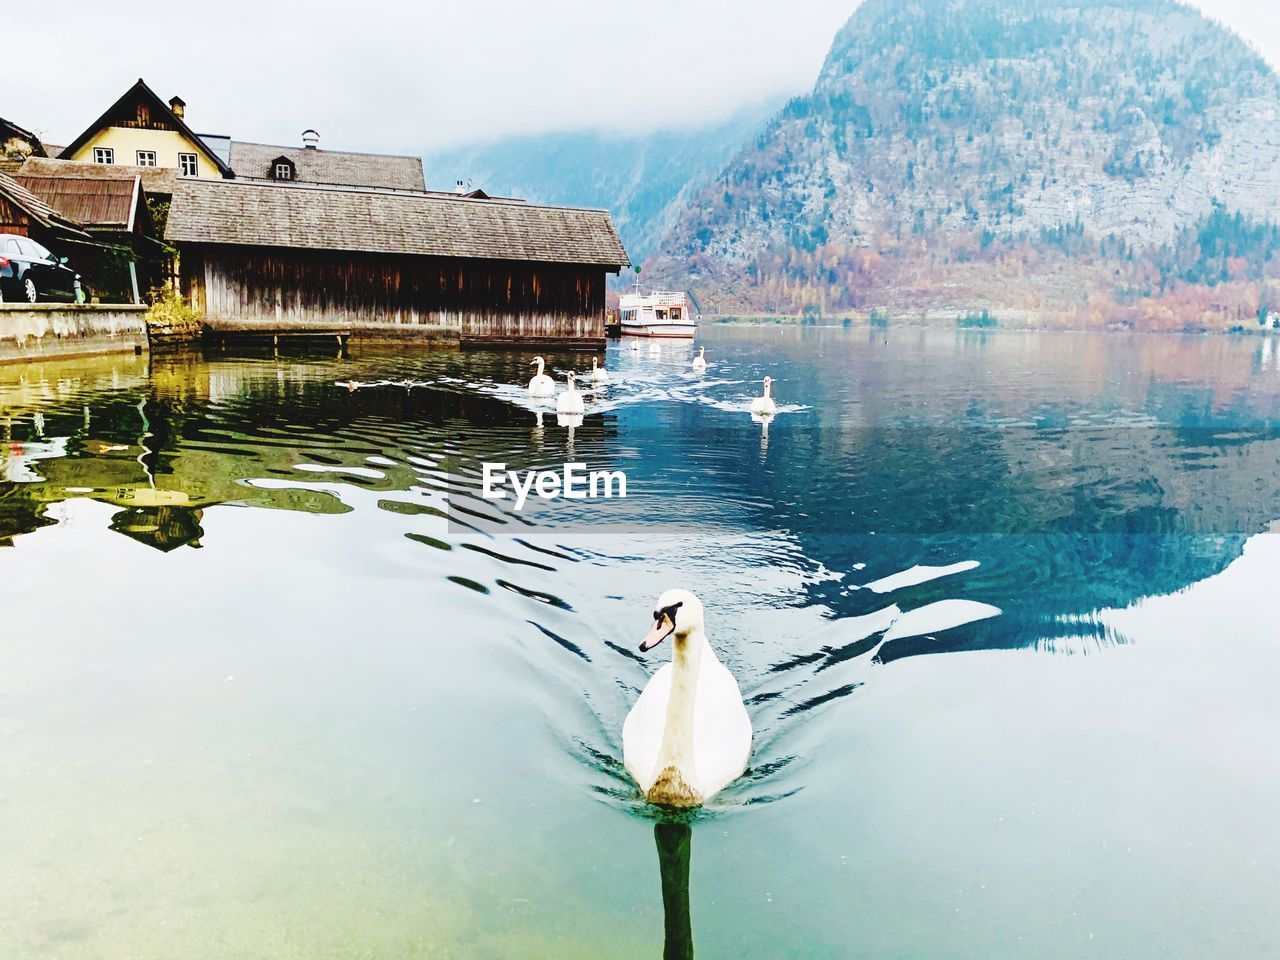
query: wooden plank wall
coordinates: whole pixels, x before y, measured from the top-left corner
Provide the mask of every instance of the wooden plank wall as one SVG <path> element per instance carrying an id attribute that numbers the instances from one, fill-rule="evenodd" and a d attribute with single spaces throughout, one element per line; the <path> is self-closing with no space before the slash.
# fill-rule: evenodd
<path id="1" fill-rule="evenodd" d="M 465 338 L 510 340 L 603 338 L 604 330 L 605 269 L 601 266 L 454 259 L 238 247 L 206 247 L 183 249 L 184 290 L 208 320 L 256 326 L 291 327 L 427 326 L 455 330 Z"/>
<path id="2" fill-rule="evenodd" d="M 29 219 L 25 213 L 3 197 L 0 197 L 0 232 L 16 234 L 26 236 L 29 232 Z"/>

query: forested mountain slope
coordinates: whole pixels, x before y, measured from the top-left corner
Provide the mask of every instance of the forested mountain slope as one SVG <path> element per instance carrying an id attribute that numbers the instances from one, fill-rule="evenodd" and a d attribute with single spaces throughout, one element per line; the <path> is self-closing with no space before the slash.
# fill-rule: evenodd
<path id="1" fill-rule="evenodd" d="M 1265 312 L 1280 214 L 1280 91 L 1274 73 L 1244 41 L 1185 5 L 1159 0 L 866 0 L 838 34 L 811 94 L 791 100 L 719 175 L 692 196 L 649 266 L 663 283 L 690 286 L 710 310 L 830 313 L 859 308 L 1006 307 L 1058 321 L 1170 326 L 1193 314 L 1210 326 Z"/>

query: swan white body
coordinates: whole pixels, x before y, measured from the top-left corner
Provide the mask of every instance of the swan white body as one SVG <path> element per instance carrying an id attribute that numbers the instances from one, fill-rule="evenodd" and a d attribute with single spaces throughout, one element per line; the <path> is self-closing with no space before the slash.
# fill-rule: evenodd
<path id="1" fill-rule="evenodd" d="M 591 380 L 596 383 L 604 383 L 608 381 L 608 373 L 606 369 L 597 365 L 597 358 L 593 357 L 592 362 Z"/>
<path id="2" fill-rule="evenodd" d="M 537 372 L 528 385 L 528 391 L 531 397 L 552 397 L 555 393 L 555 384 L 551 377 L 544 374 L 545 360 L 539 355 L 531 362 L 537 366 Z"/>
<path id="3" fill-rule="evenodd" d="M 692 368 L 696 371 L 705 371 L 707 367 L 707 363 L 705 357 L 705 347 L 699 347 L 699 354 L 692 360 Z"/>
<path id="4" fill-rule="evenodd" d="M 744 773 L 750 756 L 752 729 L 736 680 L 714 654 L 702 626 L 702 605 L 691 592 L 677 590 L 664 593 L 658 602 L 659 612 L 672 611 L 674 620 L 656 618 L 654 631 L 641 647 L 643 652 L 672 635 L 673 659 L 656 672 L 629 713 L 623 727 L 624 765 L 651 803 L 677 807 L 695 807 L 704 803 Z"/>
<path id="5" fill-rule="evenodd" d="M 630 343 L 629 348 L 632 352 L 638 352 L 640 348 L 638 341 L 633 339 Z"/>
<path id="6" fill-rule="evenodd" d="M 768 415 L 772 415 L 776 413 L 776 404 L 771 395 L 771 389 L 772 379 L 766 376 L 763 381 L 764 389 L 764 393 L 762 396 L 753 398 L 750 408 L 750 412 L 754 414 Z"/>
<path id="7" fill-rule="evenodd" d="M 558 414 L 582 414 L 584 410 L 583 395 L 576 391 L 574 374 L 570 372 L 567 376 L 566 390 L 558 395 L 556 407 Z"/>
<path id="8" fill-rule="evenodd" d="M 659 344 L 656 340 L 650 342 L 648 350 L 650 356 L 659 356 L 661 353 L 661 349 Z"/>

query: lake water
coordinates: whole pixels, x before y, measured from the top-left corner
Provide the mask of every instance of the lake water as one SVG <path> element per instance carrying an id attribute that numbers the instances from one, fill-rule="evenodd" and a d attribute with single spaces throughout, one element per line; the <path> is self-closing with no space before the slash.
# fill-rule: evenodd
<path id="1" fill-rule="evenodd" d="M 524 394 L 531 354 L 357 351 L 352 355 L 107 358 L 0 368 L 0 957 L 38 958 L 659 957 L 868 958 L 1261 958 L 1280 954 L 1280 601 L 1280 379 L 1276 342 L 1260 338 L 1188 338 L 778 327 L 705 329 L 710 370 L 692 375 L 688 345 L 664 344 L 658 357 L 609 344 L 610 387 L 592 393 L 581 425 L 538 414 Z M 685 586 L 703 597 L 710 641 L 740 682 L 756 732 L 750 773 L 696 815 L 670 821 L 644 805 L 620 767 L 622 718 L 669 648 L 636 654 L 655 596 Z M 479 497 L 481 462 L 554 467 L 572 459 L 628 473 L 628 499 L 496 505 Z M 781 411 L 765 425 L 744 412 L 768 373 Z M 557 376 L 588 359 L 548 356 Z"/>

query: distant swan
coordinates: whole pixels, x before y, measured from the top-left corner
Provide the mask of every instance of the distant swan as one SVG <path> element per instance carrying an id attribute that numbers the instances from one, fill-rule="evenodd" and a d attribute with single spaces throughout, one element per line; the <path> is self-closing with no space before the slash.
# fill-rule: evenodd
<path id="1" fill-rule="evenodd" d="M 660 355 L 661 351 L 660 345 L 656 339 L 650 342 L 648 350 L 650 356 L 656 356 Z"/>
<path id="2" fill-rule="evenodd" d="M 692 368 L 696 371 L 705 371 L 707 367 L 707 363 L 705 357 L 705 347 L 700 347 L 698 355 L 692 360 Z"/>
<path id="3" fill-rule="evenodd" d="M 650 803 L 674 807 L 700 806 L 745 772 L 751 749 L 752 728 L 736 680 L 716 657 L 703 630 L 703 607 L 696 595 L 684 590 L 669 590 L 658 599 L 651 631 L 638 648 L 646 653 L 669 636 L 673 637 L 673 659 L 654 674 L 625 720 L 623 728 L 623 763 Z"/>
<path id="4" fill-rule="evenodd" d="M 771 395 L 771 385 L 773 381 L 771 377 L 766 376 L 763 380 L 764 392 L 762 396 L 753 398 L 750 408 L 752 414 L 772 415 L 776 413 L 776 405 Z"/>
<path id="5" fill-rule="evenodd" d="M 597 358 L 593 356 L 592 361 L 591 381 L 598 383 L 604 383 L 608 381 L 608 373 L 606 369 L 597 365 Z"/>
<path id="6" fill-rule="evenodd" d="M 558 414 L 582 414 L 584 410 L 583 395 L 577 392 L 575 386 L 575 374 L 570 371 L 567 375 L 567 385 L 565 391 L 558 395 L 556 407 Z"/>
<path id="7" fill-rule="evenodd" d="M 530 362 L 537 365 L 537 374 L 529 381 L 528 390 L 531 397 L 552 397 L 555 393 L 555 384 L 551 377 L 544 374 L 545 361 L 543 357 L 539 356 Z"/>
<path id="8" fill-rule="evenodd" d="M 633 352 L 638 352 L 640 348 L 638 340 L 632 339 L 629 345 L 629 349 Z"/>

